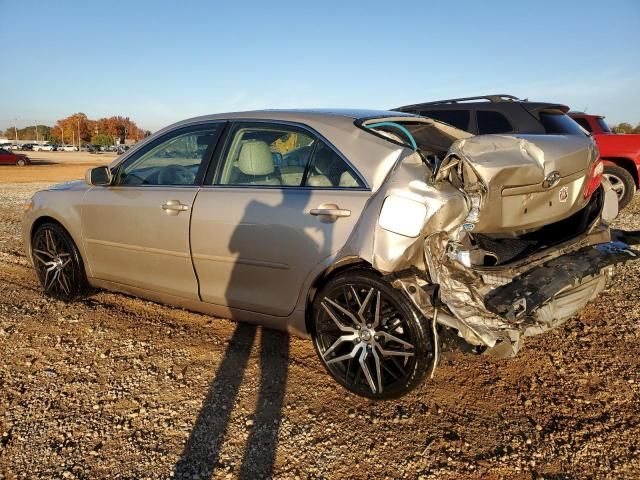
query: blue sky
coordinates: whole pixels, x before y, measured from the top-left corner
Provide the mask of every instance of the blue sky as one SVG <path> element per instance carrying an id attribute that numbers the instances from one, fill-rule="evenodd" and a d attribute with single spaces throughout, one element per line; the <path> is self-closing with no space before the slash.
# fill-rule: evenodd
<path id="1" fill-rule="evenodd" d="M 564 102 L 573 108 L 606 115 L 610 122 L 640 122 L 640 1 L 532 1 L 528 2 L 428 1 L 255 1 L 78 1 L 0 0 L 0 41 L 5 74 L 0 76 L 0 128 L 8 127 L 17 117 L 19 127 L 37 122 L 51 124 L 57 119 L 82 110 L 91 118 L 120 114 L 129 116 L 142 127 L 154 130 L 180 119 L 201 114 L 260 108 L 345 107 L 389 108 L 415 102 L 486 93 L 509 93 L 532 99 Z"/>

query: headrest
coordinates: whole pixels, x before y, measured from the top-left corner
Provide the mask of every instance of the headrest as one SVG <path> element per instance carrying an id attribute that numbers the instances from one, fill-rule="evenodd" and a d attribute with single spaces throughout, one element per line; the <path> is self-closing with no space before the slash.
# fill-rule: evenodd
<path id="1" fill-rule="evenodd" d="M 267 143 L 263 141 L 255 140 L 249 140 L 242 143 L 238 159 L 238 167 L 241 172 L 248 175 L 268 175 L 274 172 L 274 165 L 271 151 Z"/>
<path id="2" fill-rule="evenodd" d="M 358 182 L 354 176 L 351 172 L 347 170 L 342 173 L 340 177 L 339 184 L 340 187 L 354 188 L 360 186 Z"/>
<path id="3" fill-rule="evenodd" d="M 307 183 L 309 186 L 326 187 L 331 187 L 333 186 L 331 182 L 327 176 L 323 175 L 316 175 L 309 177 Z"/>
<path id="4" fill-rule="evenodd" d="M 314 166 L 316 170 L 319 174 L 326 175 L 331 175 L 334 166 L 335 160 L 335 156 L 332 151 L 325 147 L 323 148 L 321 147 L 316 153 L 314 161 Z"/>

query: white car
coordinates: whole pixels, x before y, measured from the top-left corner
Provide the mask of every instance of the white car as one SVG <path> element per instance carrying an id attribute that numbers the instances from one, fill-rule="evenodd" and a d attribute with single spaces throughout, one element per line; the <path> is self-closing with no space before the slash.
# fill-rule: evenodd
<path id="1" fill-rule="evenodd" d="M 33 151 L 52 151 L 54 150 L 54 146 L 52 144 L 46 143 L 44 144 L 34 144 L 33 149 Z"/>
<path id="2" fill-rule="evenodd" d="M 73 145 L 59 145 L 58 147 L 58 151 L 64 151 L 66 152 L 77 151 L 77 147 Z"/>

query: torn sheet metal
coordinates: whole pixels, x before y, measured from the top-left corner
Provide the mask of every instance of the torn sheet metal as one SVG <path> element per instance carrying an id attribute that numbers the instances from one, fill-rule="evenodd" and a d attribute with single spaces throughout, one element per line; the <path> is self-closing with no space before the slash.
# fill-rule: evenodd
<path id="1" fill-rule="evenodd" d="M 387 274 L 393 286 L 403 291 L 425 318 L 432 318 L 437 307 L 439 324 L 455 329 L 469 344 L 489 347 L 500 356 L 513 356 L 520 348 L 524 336 L 547 330 L 574 313 L 602 289 L 604 284 L 600 271 L 593 271 L 590 278 L 582 277 L 570 287 L 555 289 L 533 303 L 525 296 L 515 296 L 507 311 L 487 308 L 485 298 L 493 290 L 512 283 L 513 279 L 554 259 L 597 243 L 610 242 L 609 231 L 601 216 L 612 196 L 603 195 L 604 200 L 592 203 L 597 208 L 585 231 L 552 248 L 544 248 L 532 254 L 496 257 L 496 262 L 506 263 L 495 268 L 483 267 L 476 237 L 480 232 L 486 236 L 485 247 L 493 241 L 511 237 L 517 242 L 520 235 L 534 231 L 557 220 L 563 220 L 585 208 L 590 199 L 583 198 L 583 184 L 590 166 L 597 156 L 592 140 L 586 137 L 554 139 L 549 136 L 516 137 L 499 135 L 455 139 L 443 163 L 431 164 L 419 153 L 404 148 L 384 185 L 370 200 L 369 215 L 361 218 L 342 254 L 362 258 L 383 274 Z M 569 189 L 566 201 L 560 201 L 559 190 L 563 186 Z M 433 293 L 437 284 L 438 297 L 434 300 Z M 556 303 L 548 301 L 555 295 L 559 299 Z"/>

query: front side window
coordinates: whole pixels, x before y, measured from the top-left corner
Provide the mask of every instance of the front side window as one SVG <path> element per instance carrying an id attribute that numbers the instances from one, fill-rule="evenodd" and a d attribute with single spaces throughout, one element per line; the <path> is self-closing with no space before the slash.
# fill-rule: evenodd
<path id="1" fill-rule="evenodd" d="M 236 124 L 230 135 L 224 154 L 217 184 L 221 185 L 254 186 L 301 186 L 305 170 L 316 143 L 317 139 L 309 133 L 301 129 L 291 126 L 272 124 L 247 124 Z"/>
<path id="2" fill-rule="evenodd" d="M 308 175 L 306 181 L 306 186 L 317 188 L 365 188 L 360 178 L 341 156 L 328 146 L 322 142 L 320 142 L 314 153 L 309 169 Z"/>
<path id="3" fill-rule="evenodd" d="M 513 131 L 513 127 L 505 116 L 500 112 L 488 110 L 479 110 L 477 113 L 477 118 L 478 132 L 480 135 L 487 134 L 493 134 L 508 133 Z"/>
<path id="4" fill-rule="evenodd" d="M 222 125 L 218 123 L 204 126 L 189 127 L 170 134 L 127 160 L 117 174 L 116 185 L 175 185 L 182 186 L 195 185 L 198 174 L 206 167 L 205 163 L 218 138 Z"/>

